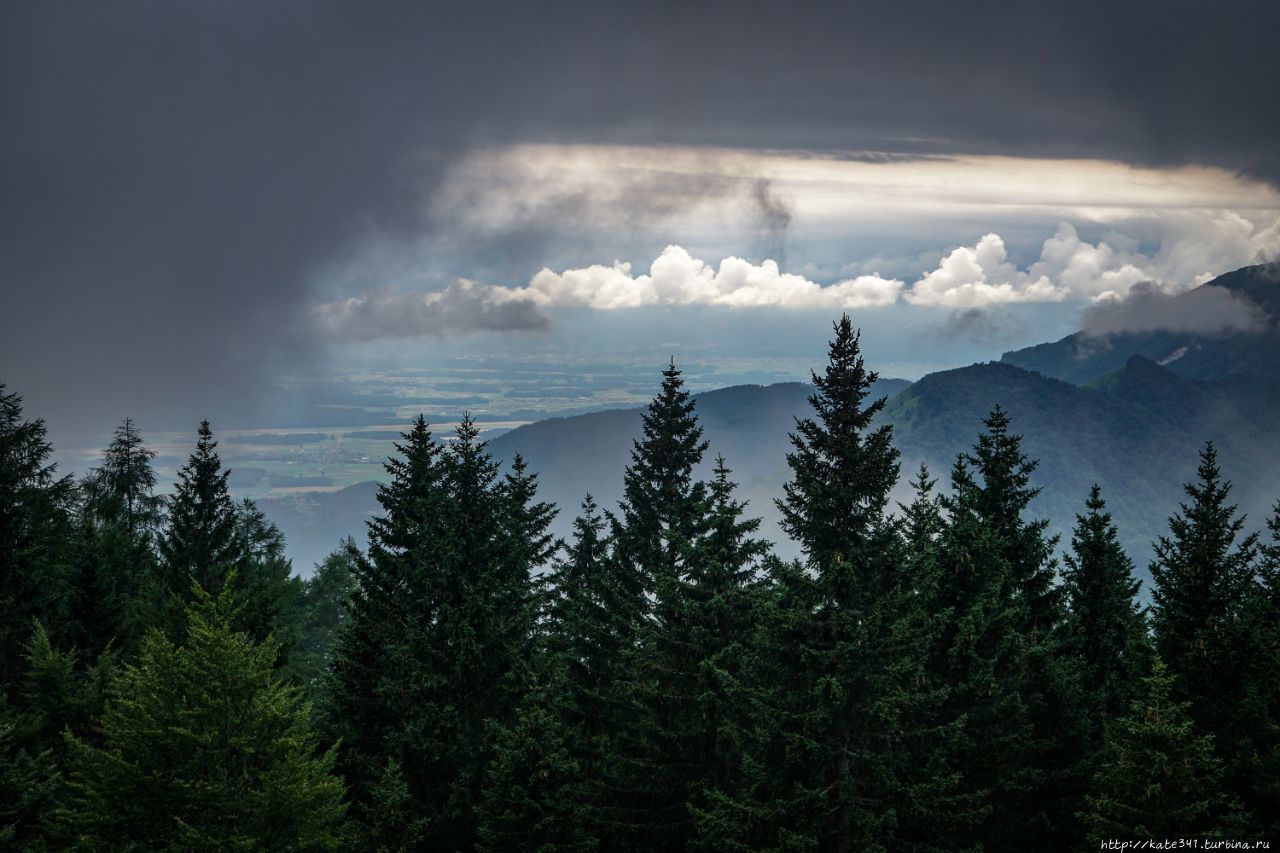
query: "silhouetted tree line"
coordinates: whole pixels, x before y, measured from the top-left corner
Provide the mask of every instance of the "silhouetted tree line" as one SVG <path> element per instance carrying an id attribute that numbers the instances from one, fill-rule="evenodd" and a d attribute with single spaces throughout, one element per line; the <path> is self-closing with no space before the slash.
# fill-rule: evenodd
<path id="1" fill-rule="evenodd" d="M 506 470 L 491 458 L 469 418 L 449 441 L 436 440 L 420 416 L 396 446 L 363 553 L 348 539 L 305 581 L 293 576 L 280 533 L 250 501 L 234 502 L 207 421 L 171 495 L 156 495 L 151 453 L 131 420 L 118 429 L 99 466 L 78 482 L 55 473 L 41 420 L 25 420 L 18 396 L 0 394 L 0 846 L 13 849 L 742 850 L 1082 850 L 1108 838 L 1280 838 L 1280 504 L 1264 536 L 1246 533 L 1210 444 L 1156 552 L 1149 612 L 1098 487 L 1089 493 L 1060 566 L 1046 521 L 1029 517 L 1034 469 L 1002 408 L 995 407 L 971 451 L 956 458 L 945 492 L 922 466 L 909 504 L 890 504 L 900 464 L 853 329 L 847 316 L 837 323 L 825 372 L 813 374 L 812 416 L 796 422 L 780 513 L 803 558 L 784 562 L 762 541 L 722 457 L 707 481 L 696 476 L 708 447 L 674 363 L 644 417 L 615 511 L 585 498 L 567 543 L 547 533 L 556 509 L 537 498 L 536 478 L 518 457 Z"/>

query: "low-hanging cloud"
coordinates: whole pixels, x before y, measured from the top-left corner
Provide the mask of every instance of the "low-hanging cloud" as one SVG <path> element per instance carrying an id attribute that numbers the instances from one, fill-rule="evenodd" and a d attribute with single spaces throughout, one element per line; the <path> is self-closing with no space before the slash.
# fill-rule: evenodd
<path id="1" fill-rule="evenodd" d="M 555 271 L 544 267 L 524 287 L 508 287 L 458 279 L 442 291 L 412 292 L 378 289 L 349 298 L 312 306 L 312 317 L 330 338 L 349 341 L 441 335 L 482 330 L 505 331 L 543 329 L 550 323 L 542 309 L 554 307 L 585 307 L 604 311 L 666 305 L 845 310 L 884 307 L 896 303 L 905 283 L 870 274 L 823 285 L 796 274 L 782 272 L 772 259 L 756 264 L 737 257 L 724 258 L 717 267 L 693 256 L 680 246 L 670 245 L 651 263 L 648 273 L 634 274 L 630 263 L 621 262 Z"/>
<path id="2" fill-rule="evenodd" d="M 1235 332 L 1258 332 L 1268 327 L 1270 319 L 1265 310 L 1245 297 L 1224 287 L 1208 285 L 1180 294 L 1171 294 L 1150 281 L 1132 286 L 1125 300 L 1109 299 L 1096 303 L 1084 312 L 1083 333 L 1093 337 L 1123 333 L 1135 333 L 1162 330 L 1207 335 L 1217 335 Z"/>
<path id="3" fill-rule="evenodd" d="M 437 337 L 459 332 L 536 330 L 546 328 L 550 321 L 529 298 L 519 296 L 511 289 L 461 279 L 451 283 L 443 290 L 424 293 L 399 292 L 388 289 L 375 290 L 347 299 L 313 306 L 313 317 L 320 329 L 332 339 L 350 342 L 419 337 Z"/>

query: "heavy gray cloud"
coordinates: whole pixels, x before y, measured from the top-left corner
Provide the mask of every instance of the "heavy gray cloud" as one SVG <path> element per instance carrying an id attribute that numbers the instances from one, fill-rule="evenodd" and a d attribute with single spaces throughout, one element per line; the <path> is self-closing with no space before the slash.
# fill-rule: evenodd
<path id="1" fill-rule="evenodd" d="M 246 408 L 263 371 L 306 363 L 310 274 L 372 235 L 410 240 L 440 225 L 425 213 L 446 168 L 477 147 L 539 141 L 892 151 L 919 157 L 958 152 L 1108 158 L 1151 164 L 1206 163 L 1280 181 L 1280 113 L 1272 108 L 1280 60 L 1272 42 L 1280 11 L 1276 4 L 1171 2 L 1058 4 L 988 3 L 807 4 L 530 2 L 425 3 L 139 2 L 8 3 L 0 17 L 0 377 L 54 422 L 178 411 L 186 419 Z M 758 201 L 763 251 L 779 254 L 787 210 L 765 192 Z M 543 265 L 544 240 L 501 240 L 530 269 Z"/>
<path id="2" fill-rule="evenodd" d="M 1209 335 L 1237 332 L 1258 332 L 1268 327 L 1272 320 L 1263 309 L 1242 295 L 1223 287 L 1207 285 L 1177 295 L 1171 294 L 1149 281 L 1133 286 L 1124 300 L 1102 302 L 1085 311 L 1083 318 L 1083 330 L 1087 336 L 1099 336 L 1128 332 L 1145 332 L 1163 330 Z"/>

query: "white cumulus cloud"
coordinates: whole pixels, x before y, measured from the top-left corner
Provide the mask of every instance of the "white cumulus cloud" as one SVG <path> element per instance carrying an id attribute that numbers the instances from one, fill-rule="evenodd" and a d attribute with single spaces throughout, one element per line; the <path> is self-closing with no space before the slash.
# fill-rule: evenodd
<path id="1" fill-rule="evenodd" d="M 943 258 L 935 270 L 924 275 L 913 287 L 906 297 L 911 304 L 966 309 L 1016 302 L 1044 302 L 1061 301 L 1069 295 L 1067 289 L 1059 286 L 1046 276 L 1019 271 L 1008 259 L 1008 254 L 1002 238 L 998 234 L 990 233 L 981 238 L 973 248 L 963 247 L 955 249 Z"/>
<path id="2" fill-rule="evenodd" d="M 540 305 L 579 305 L 605 310 L 656 305 L 704 305 L 755 307 L 855 309 L 887 306 L 896 302 L 905 284 L 900 280 L 865 274 L 824 286 L 797 274 L 781 272 L 775 260 L 766 260 L 758 265 L 736 257 L 724 258 L 717 267 L 694 257 L 680 246 L 670 245 L 651 263 L 648 273 L 634 274 L 629 263 L 616 262 L 611 266 L 596 265 L 557 272 L 545 268 L 534 276 L 527 287 L 512 290 L 512 294 Z"/>
<path id="3" fill-rule="evenodd" d="M 1075 226 L 1064 222 L 1043 242 L 1038 259 L 1023 270 L 1010 261 L 1004 241 L 997 233 L 987 233 L 973 247 L 963 246 L 946 253 L 935 269 L 925 273 L 904 296 L 912 304 L 966 310 L 1011 303 L 1072 301 L 1097 302 L 1124 300 L 1137 285 L 1171 294 L 1181 293 L 1227 271 L 1280 256 L 1280 219 L 1268 227 L 1259 227 L 1234 212 L 1226 212 L 1207 219 L 1200 216 L 1159 220 L 1161 239 L 1157 250 L 1144 254 L 1137 238 L 1115 231 L 1093 244 L 1081 238 Z"/>

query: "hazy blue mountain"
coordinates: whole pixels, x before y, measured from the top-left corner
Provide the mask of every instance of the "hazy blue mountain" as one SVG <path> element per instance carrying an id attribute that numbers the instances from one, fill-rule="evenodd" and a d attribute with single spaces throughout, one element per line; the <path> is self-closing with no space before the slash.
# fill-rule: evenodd
<path id="1" fill-rule="evenodd" d="M 1175 373 L 1193 379 L 1213 379 L 1237 375 L 1276 377 L 1280 358 L 1280 337 L 1274 323 L 1280 316 L 1280 262 L 1246 267 L 1220 276 L 1204 285 L 1220 287 L 1251 302 L 1272 318 L 1270 326 L 1256 331 L 1211 335 L 1165 330 L 1099 335 L 1078 332 L 1059 340 L 1003 354 L 1003 362 L 1077 384 L 1086 384 L 1123 367 L 1131 356 L 1138 355 L 1165 366 Z M 1193 291 L 1177 299 L 1185 301 L 1189 311 L 1195 312 Z"/>
<path id="2" fill-rule="evenodd" d="M 1068 532 L 1093 482 L 1099 483 L 1121 529 L 1122 539 L 1140 567 L 1145 568 L 1153 538 L 1166 530 L 1166 520 L 1183 497 L 1180 485 L 1193 476 L 1198 448 L 1208 439 L 1220 446 L 1224 473 L 1236 482 L 1235 497 L 1259 526 L 1270 504 L 1280 496 L 1280 442 L 1269 427 L 1280 415 L 1280 390 L 1273 381 L 1237 379 L 1212 383 L 1187 379 L 1137 355 L 1119 369 L 1084 388 L 999 362 L 927 375 L 888 405 L 885 417 L 895 425 L 895 437 L 907 463 L 924 461 L 944 476 L 950 461 L 974 439 L 984 413 L 997 401 L 1012 414 L 1015 429 L 1025 436 L 1024 450 L 1041 461 L 1035 482 L 1044 488 L 1032 509 L 1053 521 L 1057 532 Z"/>
<path id="3" fill-rule="evenodd" d="M 891 399 L 882 417 L 894 426 L 906 473 L 924 461 L 944 484 L 956 455 L 970 448 L 986 414 L 997 402 L 1009 411 L 1030 455 L 1041 460 L 1036 483 L 1044 489 L 1032 508 L 1068 532 L 1093 482 L 1100 483 L 1136 563 L 1145 568 L 1152 542 L 1182 499 L 1181 484 L 1193 475 L 1197 452 L 1207 439 L 1218 443 L 1225 474 L 1236 482 L 1235 497 L 1257 526 L 1280 493 L 1280 338 L 1280 330 L 1273 325 L 1258 331 L 1209 336 L 1167 331 L 1097 335 L 1078 333 L 1057 342 L 1006 354 L 1001 361 L 934 373 L 914 383 L 883 379 L 875 390 Z M 508 460 L 519 452 L 540 476 L 541 495 L 561 507 L 554 531 L 566 536 L 583 496 L 590 491 L 604 508 L 614 507 L 621 495 L 622 475 L 640 428 L 640 407 L 545 419 L 495 437 L 489 445 L 496 456 Z M 788 474 L 785 458 L 795 417 L 809 415 L 807 383 L 735 386 L 697 395 L 697 411 L 711 445 L 703 473 L 709 473 L 716 454 L 724 455 L 753 511 L 764 519 L 763 531 L 785 556 L 796 553 L 778 527 L 774 503 Z M 376 507 L 373 482 L 330 493 L 307 493 L 261 503 L 283 530 L 298 569 L 306 571 L 348 533 L 362 541 L 366 522 Z M 1275 318 L 1280 317 L 1280 263 L 1243 268 L 1209 282 L 1251 301 Z"/>
<path id="4" fill-rule="evenodd" d="M 562 507 L 555 528 L 557 535 L 567 535 L 583 495 L 590 491 L 605 508 L 614 506 L 621 495 L 623 470 L 630 460 L 632 441 L 640 432 L 642 408 L 616 409 L 539 421 L 498 436 L 488 445 L 497 457 L 509 460 L 516 452 L 523 454 L 533 470 L 541 472 L 540 496 Z M 797 382 L 768 385 L 742 385 L 696 394 L 698 415 L 712 445 L 705 467 L 708 476 L 716 453 L 722 453 L 740 480 L 742 496 L 772 519 L 772 501 L 785 477 L 785 455 L 795 416 L 809 413 L 808 397 L 813 386 Z M 260 505 L 285 534 L 296 569 L 306 572 L 349 533 L 363 543 L 366 522 L 376 509 L 376 483 L 362 483 L 331 493 L 308 493 L 260 501 Z M 907 380 L 885 378 L 876 384 L 876 393 L 890 398 L 911 385 Z"/>

